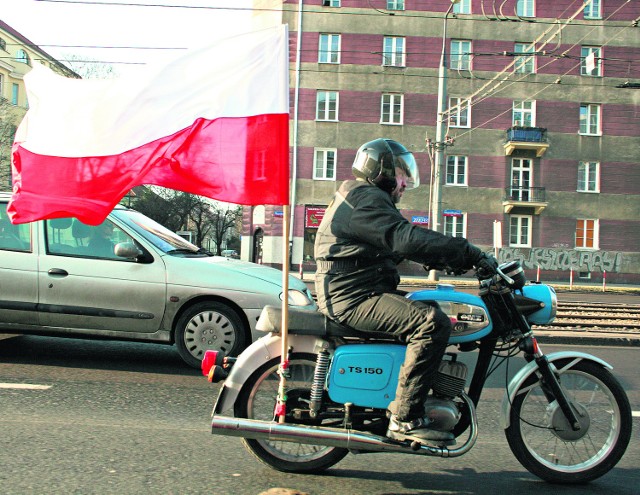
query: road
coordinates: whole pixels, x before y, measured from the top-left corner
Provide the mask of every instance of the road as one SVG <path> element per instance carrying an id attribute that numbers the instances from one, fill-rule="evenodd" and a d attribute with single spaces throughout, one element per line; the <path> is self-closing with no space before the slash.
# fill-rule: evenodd
<path id="1" fill-rule="evenodd" d="M 194 370 L 186 368 L 173 348 L 156 345 L 20 336 L 0 340 L 0 492 L 4 495 L 45 494 L 175 494 L 256 495 L 272 487 L 291 488 L 310 495 L 407 494 L 449 493 L 453 494 L 534 493 L 590 494 L 615 493 L 622 495 L 637 494 L 640 477 L 639 419 L 635 417 L 632 444 L 617 468 L 596 482 L 580 487 L 554 487 L 538 480 L 519 465 L 508 448 L 497 419 L 505 374 L 495 374 L 479 407 L 480 437 L 473 451 L 458 459 L 440 459 L 394 454 L 350 455 L 323 475 L 287 475 L 272 470 L 255 461 L 244 449 L 239 439 L 210 435 L 209 414 L 217 390 Z M 629 394 L 634 411 L 640 411 L 640 377 L 637 372 L 638 348 L 574 347 L 595 354 L 612 363 Z M 547 344 L 546 353 L 561 349 Z M 520 365 L 514 359 L 510 375 Z"/>

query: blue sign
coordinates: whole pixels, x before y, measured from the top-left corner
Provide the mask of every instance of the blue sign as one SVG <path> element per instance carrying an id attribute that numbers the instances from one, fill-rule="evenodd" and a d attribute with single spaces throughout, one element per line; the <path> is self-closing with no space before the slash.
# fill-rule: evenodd
<path id="1" fill-rule="evenodd" d="M 457 210 L 448 209 L 443 211 L 443 216 L 448 217 L 461 217 L 463 216 L 462 211 L 458 210 Z"/>
<path id="2" fill-rule="evenodd" d="M 274 217 L 283 217 L 283 211 L 274 211 Z"/>
<path id="3" fill-rule="evenodd" d="M 412 216 L 412 223 L 414 224 L 427 225 L 429 222 L 429 217 L 427 216 Z"/>

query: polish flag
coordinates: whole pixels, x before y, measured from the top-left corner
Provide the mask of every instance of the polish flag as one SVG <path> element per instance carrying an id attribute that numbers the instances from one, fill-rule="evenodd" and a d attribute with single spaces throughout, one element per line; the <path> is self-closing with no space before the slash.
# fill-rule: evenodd
<path id="1" fill-rule="evenodd" d="M 88 224 L 99 224 L 127 192 L 137 185 L 158 185 L 231 203 L 289 205 L 289 160 L 288 123 L 289 101 L 288 66 L 288 32 L 285 25 L 223 39 L 206 48 L 187 52 L 166 66 L 149 68 L 141 74 L 110 80 L 83 80 L 64 78 L 37 63 L 25 77 L 29 109 L 17 132 L 12 154 L 13 194 L 8 210 L 12 223 L 23 223 L 40 219 L 73 216 Z"/>

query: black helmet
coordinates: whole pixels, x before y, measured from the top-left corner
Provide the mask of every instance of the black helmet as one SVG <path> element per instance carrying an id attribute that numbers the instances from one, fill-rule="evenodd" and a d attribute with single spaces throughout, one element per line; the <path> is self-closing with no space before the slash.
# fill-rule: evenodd
<path id="1" fill-rule="evenodd" d="M 417 165 L 414 156 L 401 144 L 394 140 L 380 138 L 363 144 L 358 150 L 352 168 L 353 175 L 358 179 L 367 181 L 388 192 L 396 188 L 396 168 L 400 168 L 407 177 L 406 189 L 418 188 L 419 182 L 419 177 Z"/>

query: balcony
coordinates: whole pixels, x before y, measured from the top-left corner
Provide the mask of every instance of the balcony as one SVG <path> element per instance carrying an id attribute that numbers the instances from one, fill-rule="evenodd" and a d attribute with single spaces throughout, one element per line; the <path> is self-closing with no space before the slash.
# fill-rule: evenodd
<path id="1" fill-rule="evenodd" d="M 513 126 L 507 130 L 506 143 L 504 144 L 505 154 L 510 155 L 516 150 L 531 150 L 535 151 L 537 157 L 541 157 L 545 152 L 549 146 L 546 136 L 546 128 Z"/>
<path id="2" fill-rule="evenodd" d="M 503 200 L 504 213 L 530 213 L 532 209 L 535 215 L 539 215 L 544 210 L 548 204 L 544 187 L 510 187 L 505 190 L 505 197 Z"/>

